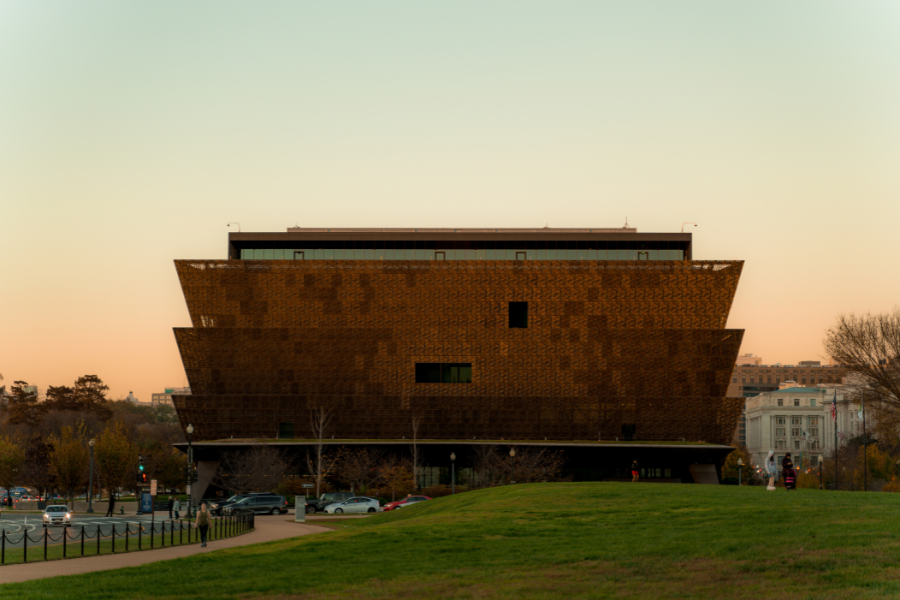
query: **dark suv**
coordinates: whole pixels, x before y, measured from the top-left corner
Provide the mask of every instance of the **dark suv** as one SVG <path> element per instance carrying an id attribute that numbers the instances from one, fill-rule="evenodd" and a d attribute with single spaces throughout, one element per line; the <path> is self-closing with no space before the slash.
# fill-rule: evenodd
<path id="1" fill-rule="evenodd" d="M 274 515 L 287 513 L 288 509 L 288 505 L 287 501 L 283 496 L 272 494 L 247 496 L 246 497 L 224 507 L 221 510 L 224 515 L 230 515 L 242 510 L 251 510 L 257 514 L 270 514 Z"/>
<path id="2" fill-rule="evenodd" d="M 355 496 L 350 492 L 334 492 L 332 493 L 326 493 L 321 496 L 321 498 L 311 498 L 306 501 L 306 512 L 309 514 L 314 514 L 318 512 L 324 511 L 325 507 L 330 504 L 347 500 Z"/>
<path id="3" fill-rule="evenodd" d="M 214 515 L 224 515 L 224 509 L 249 497 L 264 496 L 275 496 L 275 494 L 268 492 L 250 492 L 243 494 L 236 494 L 224 500 L 213 500 L 207 501 L 210 512 Z"/>

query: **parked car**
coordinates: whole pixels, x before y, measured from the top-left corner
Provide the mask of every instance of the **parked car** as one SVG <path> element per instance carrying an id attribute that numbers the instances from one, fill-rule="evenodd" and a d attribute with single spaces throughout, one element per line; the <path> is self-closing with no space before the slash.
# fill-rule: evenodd
<path id="1" fill-rule="evenodd" d="M 246 497 L 223 508 L 223 514 L 230 515 L 240 510 L 251 510 L 257 514 L 270 514 L 274 515 L 287 513 L 288 509 L 288 503 L 285 497 L 279 495 L 269 494 Z"/>
<path id="2" fill-rule="evenodd" d="M 237 494 L 230 497 L 228 499 L 216 502 L 214 501 L 207 501 L 210 513 L 216 515 L 224 515 L 223 509 L 227 507 L 250 497 L 263 496 L 276 496 L 276 494 L 269 492 L 249 492 L 244 494 Z"/>
<path id="3" fill-rule="evenodd" d="M 319 498 L 311 498 L 306 501 L 306 513 L 311 514 L 324 511 L 327 506 L 333 503 L 345 501 L 355 496 L 350 492 L 332 492 L 330 493 L 325 493 Z"/>
<path id="4" fill-rule="evenodd" d="M 419 495 L 417 496 L 409 496 L 401 500 L 388 503 L 383 507 L 383 511 L 390 511 L 396 509 L 405 507 L 423 501 L 431 500 L 432 498 L 425 496 Z"/>
<path id="5" fill-rule="evenodd" d="M 378 500 L 366 497 L 354 497 L 344 501 L 328 505 L 325 509 L 326 514 L 359 513 L 374 513 L 381 510 Z"/>
<path id="6" fill-rule="evenodd" d="M 64 505 L 52 505 L 46 507 L 43 513 L 43 527 L 47 527 L 51 525 L 61 525 L 67 527 L 71 527 L 71 514 L 68 507 Z"/>

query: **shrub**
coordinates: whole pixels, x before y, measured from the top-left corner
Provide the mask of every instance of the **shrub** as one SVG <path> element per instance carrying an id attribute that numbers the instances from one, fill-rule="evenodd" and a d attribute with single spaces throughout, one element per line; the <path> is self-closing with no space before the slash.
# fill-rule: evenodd
<path id="1" fill-rule="evenodd" d="M 883 485 L 881 489 L 882 492 L 900 492 L 900 481 L 896 480 L 897 479 L 892 479 Z"/>

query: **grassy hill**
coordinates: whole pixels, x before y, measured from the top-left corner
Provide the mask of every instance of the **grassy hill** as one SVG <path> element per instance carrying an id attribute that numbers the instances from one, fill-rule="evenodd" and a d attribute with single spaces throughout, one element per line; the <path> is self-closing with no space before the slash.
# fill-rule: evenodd
<path id="1" fill-rule="evenodd" d="M 348 523 L 337 532 L 229 550 L 129 569 L 0 586 L 0 597 L 31 598 L 253 598 L 265 596 L 282 599 L 510 598 L 521 599 L 554 598 L 867 598 L 900 596 L 900 517 L 900 494 L 825 492 L 809 490 L 767 492 L 762 488 L 663 484 L 593 483 L 559 483 L 510 486 L 467 493 Z"/>

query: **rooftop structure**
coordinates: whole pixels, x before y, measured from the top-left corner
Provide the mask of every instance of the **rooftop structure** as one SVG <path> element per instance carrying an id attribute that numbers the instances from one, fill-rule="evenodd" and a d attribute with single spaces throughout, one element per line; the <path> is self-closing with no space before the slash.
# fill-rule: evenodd
<path id="1" fill-rule="evenodd" d="M 289 228 L 286 233 L 229 233 L 228 258 L 234 260 L 527 260 L 692 260 L 691 233 L 639 233 L 633 228 L 611 229 L 426 229 L 341 229 Z"/>

